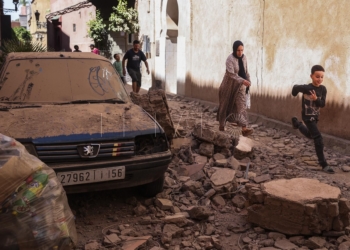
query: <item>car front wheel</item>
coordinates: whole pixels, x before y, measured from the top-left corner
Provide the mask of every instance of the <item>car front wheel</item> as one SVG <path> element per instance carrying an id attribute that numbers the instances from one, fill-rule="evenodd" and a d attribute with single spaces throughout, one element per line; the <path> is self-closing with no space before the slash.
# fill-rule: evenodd
<path id="1" fill-rule="evenodd" d="M 164 181 L 165 177 L 163 174 L 163 176 L 156 180 L 156 181 L 140 186 L 140 191 L 143 196 L 152 197 L 156 196 L 159 193 L 163 191 Z"/>

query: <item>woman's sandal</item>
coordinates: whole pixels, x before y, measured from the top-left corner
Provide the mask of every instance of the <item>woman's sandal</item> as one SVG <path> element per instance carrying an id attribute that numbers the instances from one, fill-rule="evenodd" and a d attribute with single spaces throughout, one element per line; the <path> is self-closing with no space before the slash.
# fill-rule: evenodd
<path id="1" fill-rule="evenodd" d="M 327 166 L 323 168 L 323 171 L 330 174 L 334 174 L 336 172 L 329 166 Z"/>

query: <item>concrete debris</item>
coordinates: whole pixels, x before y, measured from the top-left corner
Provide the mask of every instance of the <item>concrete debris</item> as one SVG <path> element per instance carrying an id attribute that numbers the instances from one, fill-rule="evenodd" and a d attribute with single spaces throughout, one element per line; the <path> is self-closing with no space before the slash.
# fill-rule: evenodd
<path id="1" fill-rule="evenodd" d="M 319 234 L 325 231 L 340 231 L 344 229 L 344 226 L 349 226 L 349 215 L 350 209 L 346 200 L 340 200 L 341 192 L 339 188 L 322 183 L 317 180 L 302 178 L 295 178 L 290 180 L 283 179 L 271 181 L 257 186 L 247 186 L 249 202 L 252 204 L 248 209 L 248 220 L 262 227 L 292 235 L 304 235 Z M 256 196 L 260 194 L 260 199 Z"/>
<path id="2" fill-rule="evenodd" d="M 156 206 L 162 210 L 170 210 L 173 206 L 173 205 L 172 201 L 171 201 L 167 199 L 161 199 L 159 198 L 155 200 L 155 202 Z"/>
<path id="3" fill-rule="evenodd" d="M 207 220 L 211 214 L 212 213 L 210 209 L 206 207 L 198 207 L 197 206 L 190 208 L 188 211 L 190 218 L 197 220 Z"/>
<path id="4" fill-rule="evenodd" d="M 214 152 L 214 145 L 211 143 L 203 142 L 202 144 L 201 142 L 199 149 L 199 153 L 204 156 L 211 157 L 213 156 Z"/>
<path id="5" fill-rule="evenodd" d="M 218 125 L 212 109 L 195 101 L 191 101 L 177 96 L 169 98 L 169 103 L 176 106 L 167 107 L 178 133 L 172 141 L 171 148 L 173 159 L 165 175 L 164 190 L 151 199 L 135 198 L 132 194 L 120 204 L 109 194 L 100 193 L 94 196 L 94 204 L 86 204 L 86 198 L 72 205 L 77 217 L 77 231 L 82 235 L 78 249 L 167 249 L 171 250 L 218 249 L 262 249 L 266 250 L 279 249 L 314 249 L 323 250 L 350 249 L 350 179 L 345 172 L 350 172 L 350 157 L 340 154 L 335 150 L 325 148 L 326 158 L 339 174 L 331 176 L 321 172 L 314 150 L 314 145 L 308 140 L 295 135 L 286 130 L 265 127 L 260 123 L 251 125 L 256 132 L 250 137 L 239 137 L 240 127 L 228 124 L 224 132 L 217 131 Z M 165 100 L 156 95 L 136 96 L 149 112 L 154 112 L 155 108 L 161 109 L 165 117 Z M 95 235 L 100 235 L 102 226 L 108 228 L 97 241 L 85 242 L 87 238 L 91 239 L 90 231 L 96 230 Z M 107 236 L 114 243 L 109 242 Z"/>
<path id="6" fill-rule="evenodd" d="M 173 138 L 175 131 L 174 125 L 169 110 L 168 102 L 164 90 L 149 90 L 148 94 L 141 95 L 133 92 L 130 93 L 131 98 L 134 103 L 140 106 L 154 118 L 161 126 L 164 129 L 165 133 L 169 139 Z"/>
<path id="7" fill-rule="evenodd" d="M 96 241 L 92 241 L 86 244 L 85 245 L 84 249 L 87 250 L 97 250 L 101 248 L 100 244 Z"/>
<path id="8" fill-rule="evenodd" d="M 234 153 L 234 157 L 239 160 L 243 159 L 247 157 L 251 158 L 253 153 L 254 146 L 254 142 L 250 138 L 242 136 L 240 136 L 239 139 L 238 144 L 235 148 Z"/>

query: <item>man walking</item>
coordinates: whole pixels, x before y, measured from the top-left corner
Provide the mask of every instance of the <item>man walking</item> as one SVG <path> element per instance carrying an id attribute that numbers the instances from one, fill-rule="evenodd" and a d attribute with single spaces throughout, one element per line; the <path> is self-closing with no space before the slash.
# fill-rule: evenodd
<path id="1" fill-rule="evenodd" d="M 133 48 L 127 51 L 123 58 L 122 62 L 123 70 L 123 74 L 125 77 L 126 73 L 125 66 L 125 62 L 127 59 L 127 65 L 126 67 L 129 74 L 132 79 L 132 86 L 133 92 L 138 93 L 140 89 L 141 85 L 141 79 L 142 77 L 140 67 L 141 61 L 143 61 L 147 69 L 147 73 L 149 74 L 150 73 L 148 64 L 147 59 L 143 52 L 140 49 L 140 42 L 136 39 L 133 43 Z"/>

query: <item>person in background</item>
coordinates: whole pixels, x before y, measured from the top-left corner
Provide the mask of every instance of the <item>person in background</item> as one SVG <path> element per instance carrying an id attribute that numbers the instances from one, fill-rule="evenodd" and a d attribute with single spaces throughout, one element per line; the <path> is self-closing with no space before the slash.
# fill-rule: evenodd
<path id="1" fill-rule="evenodd" d="M 127 75 L 126 74 L 125 66 L 125 62 L 127 59 L 127 70 L 129 74 L 132 79 L 132 88 L 134 93 L 138 93 L 140 91 L 142 75 L 141 76 L 141 71 L 140 66 L 142 61 L 144 62 L 147 69 L 147 73 L 149 74 L 150 73 L 148 64 L 147 59 L 145 55 L 140 49 L 140 42 L 136 39 L 133 43 L 133 48 L 127 51 L 124 56 L 123 59 L 122 63 L 123 71 L 123 76 Z"/>
<path id="2" fill-rule="evenodd" d="M 90 47 L 92 53 L 99 55 L 100 53 L 100 51 L 96 48 L 94 44 L 91 44 Z"/>
<path id="3" fill-rule="evenodd" d="M 81 52 L 81 50 L 79 50 L 79 46 L 78 45 L 74 45 L 74 51 L 72 52 Z"/>
<path id="4" fill-rule="evenodd" d="M 120 55 L 118 54 L 114 54 L 114 56 L 113 56 L 115 60 L 115 63 L 114 61 L 113 66 L 119 75 L 121 79 L 124 84 L 126 83 L 125 81 L 125 77 L 123 75 L 123 70 L 122 63 L 120 59 Z"/>

